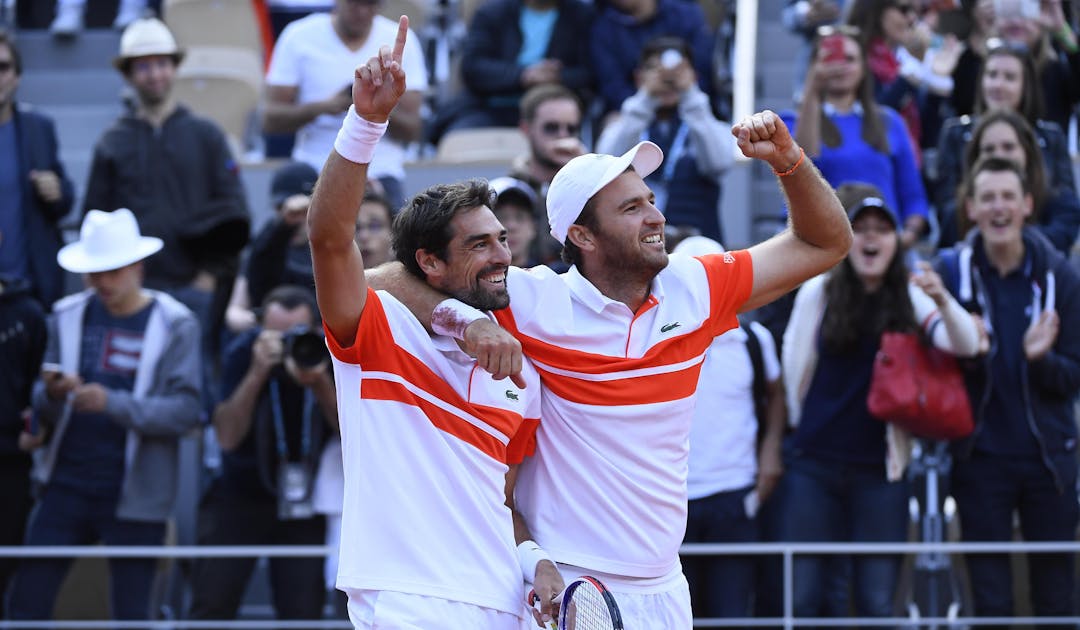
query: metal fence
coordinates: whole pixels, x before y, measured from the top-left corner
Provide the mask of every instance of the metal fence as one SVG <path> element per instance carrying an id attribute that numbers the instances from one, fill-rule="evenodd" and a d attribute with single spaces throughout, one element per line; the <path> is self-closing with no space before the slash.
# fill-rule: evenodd
<path id="1" fill-rule="evenodd" d="M 783 568 L 783 617 L 755 618 L 695 619 L 694 628 L 759 627 L 839 627 L 964 628 L 974 625 L 1080 625 L 1080 617 L 978 617 L 954 615 L 934 617 L 910 616 L 883 618 L 796 618 L 793 611 L 794 559 L 796 555 L 921 554 L 945 554 L 1080 553 L 1080 542 L 912 543 L 779 543 L 723 544 L 698 543 L 682 545 L 681 554 L 697 556 L 730 555 L 781 556 Z M 332 547 L 317 545 L 303 546 L 110 546 L 0 547 L 0 558 L 161 558 L 180 559 L 236 557 L 302 557 L 325 556 L 334 551 Z M 88 620 L 0 621 L 0 628 L 49 628 L 79 630 L 150 628 L 157 630 L 212 628 L 250 629 L 277 628 L 350 628 L 351 624 L 344 620 L 213 620 L 155 619 L 142 621 Z"/>

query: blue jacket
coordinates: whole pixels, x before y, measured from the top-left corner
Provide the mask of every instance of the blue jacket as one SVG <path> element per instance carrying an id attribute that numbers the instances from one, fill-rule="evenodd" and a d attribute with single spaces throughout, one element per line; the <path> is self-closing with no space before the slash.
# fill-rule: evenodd
<path id="1" fill-rule="evenodd" d="M 1049 120 L 1037 120 L 1033 128 L 1044 161 L 1046 186 L 1049 193 L 1045 207 L 1038 209 L 1039 220 L 1045 234 L 1060 251 L 1068 252 L 1076 238 L 1080 222 L 1080 203 L 1076 198 L 1077 192 L 1067 138 L 1059 125 Z M 957 204 L 957 192 L 963 177 L 963 163 L 965 147 L 971 140 L 977 119 L 971 116 L 963 116 L 946 120 L 939 139 L 933 201 L 941 224 L 941 236 L 938 243 L 940 247 L 951 247 L 958 239 L 956 222 Z"/>
<path id="2" fill-rule="evenodd" d="M 1030 258 L 1029 278 L 1033 286 L 1033 313 L 1052 306 L 1060 316 L 1061 326 L 1052 350 L 1040 360 L 1021 365 L 1021 383 L 994 383 L 991 377 L 991 363 L 999 350 L 997 337 L 991 333 L 991 346 L 987 355 L 965 362 L 966 378 L 976 424 L 975 433 L 954 445 L 957 455 L 962 458 L 970 456 L 981 428 L 990 394 L 1021 396 L 1026 413 L 1026 421 L 1039 446 L 1042 461 L 1052 474 L 1060 491 L 1069 491 L 1061 482 L 1069 477 L 1066 471 L 1075 455 L 1077 443 L 1077 428 L 1074 417 L 1073 402 L 1080 389 L 1080 329 L 1075 324 L 1080 318 L 1080 272 L 1036 229 L 1025 226 L 1023 234 L 1025 249 Z M 994 330 L 995 306 L 991 302 L 983 280 L 984 275 L 995 272 L 979 262 L 980 257 L 972 255 L 982 246 L 980 234 L 974 230 L 969 238 L 952 249 L 942 251 L 937 262 L 938 270 L 950 291 L 967 310 L 981 314 L 988 324 L 988 330 Z"/>
<path id="3" fill-rule="evenodd" d="M 32 295 L 45 307 L 49 307 L 64 294 L 64 275 L 56 260 L 57 253 L 63 242 L 58 223 L 71 209 L 74 199 L 74 188 L 59 159 L 55 125 L 52 119 L 26 105 L 17 104 L 13 112 L 19 155 L 18 159 L 20 179 L 23 183 L 22 207 L 25 223 Z M 28 174 L 34 170 L 52 170 L 59 176 L 61 183 L 61 198 L 53 203 L 46 203 L 36 194 Z"/>
<path id="4" fill-rule="evenodd" d="M 462 78 L 470 93 L 481 100 L 496 96 L 511 96 L 520 98 L 524 91 L 521 86 L 521 74 L 523 70 L 516 60 L 523 43 L 520 21 L 523 3 L 519 0 L 490 0 L 479 7 L 474 15 L 464 42 L 461 70 Z M 593 16 L 593 8 L 579 0 L 560 0 L 558 7 L 559 12 L 545 56 L 563 62 L 559 81 L 584 99 L 592 89 L 593 79 L 588 60 L 588 34 Z"/>

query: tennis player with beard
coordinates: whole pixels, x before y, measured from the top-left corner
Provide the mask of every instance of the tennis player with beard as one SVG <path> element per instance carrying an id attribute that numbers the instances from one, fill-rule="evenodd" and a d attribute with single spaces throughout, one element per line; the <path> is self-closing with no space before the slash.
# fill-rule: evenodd
<path id="1" fill-rule="evenodd" d="M 450 335 L 429 333 L 404 304 L 385 292 L 372 290 L 365 279 L 363 259 L 353 237 L 372 153 L 407 85 L 401 62 L 409 21 L 401 17 L 396 43 L 355 70 L 354 101 L 313 195 L 308 220 L 317 297 L 334 366 L 344 464 L 344 503 L 337 587 L 347 593 L 350 618 L 357 629 L 427 630 L 448 625 L 503 630 L 519 629 L 524 615 L 524 591 L 508 497 L 519 461 L 533 450 L 540 408 L 540 385 L 534 368 L 520 361 L 505 368 L 520 372 L 513 379 L 492 380 Z M 392 237 L 397 259 L 410 278 L 482 311 L 505 308 L 509 301 L 505 280 L 510 257 L 505 230 L 490 210 L 492 194 L 485 181 L 432 187 L 414 197 L 395 219 Z M 545 571 L 557 575 L 554 565 L 544 560 Z M 473 345 L 485 345 L 470 335 Z"/>

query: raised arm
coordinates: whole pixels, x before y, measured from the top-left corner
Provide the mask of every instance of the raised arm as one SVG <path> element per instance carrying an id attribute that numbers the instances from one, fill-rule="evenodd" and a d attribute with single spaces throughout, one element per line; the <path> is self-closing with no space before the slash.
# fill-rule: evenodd
<path id="1" fill-rule="evenodd" d="M 770 165 L 777 174 L 790 211 L 788 228 L 776 236 L 749 249 L 753 263 L 753 288 L 749 299 L 739 310 L 750 310 L 770 302 L 838 263 L 848 252 L 852 239 L 850 223 L 833 189 L 794 140 L 782 120 L 773 112 L 767 110 L 747 117 L 731 129 L 744 156 L 760 159 Z"/>
<path id="2" fill-rule="evenodd" d="M 375 145 L 387 127 L 389 115 L 405 91 L 406 77 L 401 62 L 408 31 L 408 18 L 402 15 L 394 47 L 383 46 L 377 56 L 355 69 L 353 89 L 354 101 L 316 186 L 308 215 L 308 227 L 318 305 L 325 324 L 340 346 L 347 347 L 352 345 L 367 293 L 362 256 L 354 240 L 356 220 L 365 189 L 368 166 Z"/>

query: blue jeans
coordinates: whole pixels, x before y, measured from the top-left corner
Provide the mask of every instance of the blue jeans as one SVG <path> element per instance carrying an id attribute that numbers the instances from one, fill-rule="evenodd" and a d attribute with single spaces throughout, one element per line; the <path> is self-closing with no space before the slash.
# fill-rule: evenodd
<path id="1" fill-rule="evenodd" d="M 106 545 L 162 545 L 165 534 L 165 522 L 141 522 L 119 519 L 115 516 L 117 505 L 116 500 L 91 497 L 69 488 L 48 486 L 32 513 L 27 527 L 26 546 L 60 546 L 89 545 L 100 541 Z M 25 559 L 15 574 L 9 595 L 9 613 L 12 619 L 41 620 L 52 618 L 55 600 L 71 563 L 69 558 Z M 120 620 L 146 620 L 149 615 L 150 595 L 157 561 L 155 558 L 109 559 L 112 618 Z"/>
<path id="2" fill-rule="evenodd" d="M 818 459 L 802 453 L 794 453 L 788 459 L 781 487 L 785 504 L 784 539 L 790 542 L 904 542 L 907 538 L 908 516 L 907 508 L 908 486 L 905 481 L 887 482 L 882 466 L 869 466 Z M 902 559 L 895 555 L 859 555 L 850 558 L 851 578 L 856 615 L 867 617 L 889 617 L 894 613 L 893 600 Z M 796 555 L 794 563 L 794 613 L 800 617 L 815 617 L 832 607 L 826 604 L 836 595 L 829 591 L 837 582 L 833 573 L 846 567 L 847 563 L 835 556 Z"/>
<path id="3" fill-rule="evenodd" d="M 689 583 L 694 614 L 700 617 L 745 617 L 751 614 L 750 606 L 755 574 L 756 559 L 752 556 L 686 556 L 683 560 L 684 572 Z M 720 493 L 689 501 L 687 527 L 684 542 L 734 543 L 757 542 L 759 538 L 756 522 L 745 513 L 744 500 L 752 487 Z"/>
<path id="4" fill-rule="evenodd" d="M 1013 512 L 1019 512 L 1021 533 L 1026 541 L 1075 541 L 1079 512 L 1076 493 L 1077 465 L 1074 452 L 1057 455 L 1069 462 L 1057 468 L 1069 472 L 1068 478 L 1061 479 L 1065 491 L 1059 492 L 1048 469 L 1038 457 L 1022 458 L 975 453 L 967 460 L 955 460 L 952 477 L 952 491 L 960 514 L 962 536 L 965 541 L 1011 541 L 1013 537 Z M 1071 616 L 1077 613 L 1074 583 L 1074 557 L 1067 553 L 1028 554 L 1029 577 L 1032 609 L 1037 616 Z M 1011 566 L 1008 555 L 970 554 L 966 560 L 974 601 L 975 614 L 981 616 L 1012 616 L 1014 608 Z"/>

